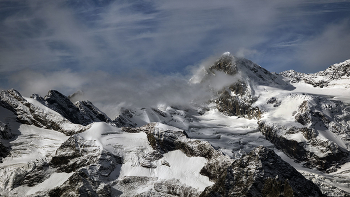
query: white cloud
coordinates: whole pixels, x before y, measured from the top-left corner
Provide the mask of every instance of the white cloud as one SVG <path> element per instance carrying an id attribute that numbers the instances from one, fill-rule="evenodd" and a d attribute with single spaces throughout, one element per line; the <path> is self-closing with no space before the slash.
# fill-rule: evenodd
<path id="1" fill-rule="evenodd" d="M 305 65 L 307 65 L 309 70 L 315 71 L 322 70 L 333 64 L 350 59 L 350 20 L 345 20 L 339 23 L 328 25 L 323 32 L 316 36 L 312 39 L 304 42 L 298 47 L 299 52 L 297 57 L 299 57 L 301 62 Z"/>

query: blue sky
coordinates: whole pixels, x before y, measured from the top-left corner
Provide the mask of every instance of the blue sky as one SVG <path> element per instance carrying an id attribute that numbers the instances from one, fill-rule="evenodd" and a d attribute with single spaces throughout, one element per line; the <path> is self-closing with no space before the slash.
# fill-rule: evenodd
<path id="1" fill-rule="evenodd" d="M 350 1 L 317 1 L 241 0 L 234 1 L 218 0 L 136 1 L 88 0 L 84 1 L 34 0 L 29 1 L 15 0 L 0 0 L 0 88 L 5 89 L 12 87 L 29 94 L 47 92 L 48 89 L 58 89 L 67 94 L 91 86 L 93 80 L 105 80 L 104 84 L 118 83 L 115 79 L 147 73 L 147 76 L 166 78 L 170 76 L 185 78 L 189 75 L 192 68 L 199 65 L 208 58 L 218 56 L 224 52 L 229 51 L 236 56 L 245 57 L 273 72 L 279 72 L 290 69 L 302 72 L 315 72 L 323 70 L 332 64 L 340 62 L 350 58 Z"/>

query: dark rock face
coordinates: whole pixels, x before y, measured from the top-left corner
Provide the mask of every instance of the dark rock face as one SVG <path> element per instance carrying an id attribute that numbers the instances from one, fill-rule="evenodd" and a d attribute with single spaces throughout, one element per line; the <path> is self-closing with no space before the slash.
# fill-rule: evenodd
<path id="1" fill-rule="evenodd" d="M 48 196 L 52 197 L 61 196 L 79 196 L 100 197 L 98 196 L 105 197 L 110 197 L 111 195 L 111 189 L 110 185 L 108 185 L 104 184 L 99 181 L 94 180 L 88 170 L 83 168 L 79 170 L 75 173 L 65 182 L 60 186 L 50 191 L 49 190 Z"/>
<path id="2" fill-rule="evenodd" d="M 9 154 L 10 150 L 10 148 L 5 146 L 0 142 L 0 163 L 2 163 L 2 158 L 4 158 Z"/>
<path id="3" fill-rule="evenodd" d="M 262 113 L 258 107 L 252 107 L 252 104 L 257 100 L 253 98 L 251 99 L 243 99 L 239 97 L 241 96 L 232 96 L 230 92 L 226 90 L 224 90 L 215 101 L 217 105 L 217 109 L 221 112 L 229 116 L 242 116 L 250 119 L 254 118 L 256 119 L 260 119 Z"/>
<path id="4" fill-rule="evenodd" d="M 0 139 L 4 139 L 6 140 L 10 139 L 14 137 L 13 132 L 12 134 L 11 129 L 8 124 L 6 124 L 0 121 Z"/>
<path id="5" fill-rule="evenodd" d="M 102 182 L 108 181 L 108 178 L 118 165 L 122 164 L 122 158 L 114 155 L 107 151 L 103 150 L 91 140 L 87 140 L 77 135 L 73 135 L 57 149 L 55 156 L 53 156 L 51 161 L 50 166 L 59 172 L 74 173 L 67 181 L 60 186 L 50 191 L 49 192 L 49 196 L 69 196 L 73 195 L 80 196 L 111 196 L 111 186 Z"/>
<path id="6" fill-rule="evenodd" d="M 348 151 L 340 147 L 333 142 L 327 141 L 322 141 L 314 138 L 315 135 L 311 129 L 304 128 L 298 129 L 293 127 L 293 131 L 289 130 L 291 132 L 295 133 L 300 132 L 309 139 L 307 142 L 298 142 L 294 140 L 290 139 L 284 135 L 279 133 L 284 128 L 274 125 L 270 125 L 260 121 L 259 126 L 259 130 L 265 135 L 266 139 L 273 143 L 277 148 L 281 150 L 290 157 L 295 159 L 299 162 L 305 162 L 304 166 L 312 168 L 315 167 L 319 170 L 324 171 L 333 171 L 333 168 L 338 166 L 345 162 L 349 155 Z M 321 155 L 313 152 L 309 151 L 308 146 L 314 147 L 321 152 Z"/>
<path id="7" fill-rule="evenodd" d="M 0 97 L 0 105 L 6 108 L 15 113 L 19 122 L 23 124 L 33 125 L 42 128 L 50 129 L 54 130 L 59 131 L 68 135 L 84 131 L 88 127 L 83 127 L 67 128 L 63 125 L 67 124 L 71 124 L 71 122 L 64 118 L 56 114 L 49 111 L 44 110 L 30 103 L 22 97 L 20 93 L 13 89 L 5 91 L 2 91 Z"/>
<path id="8" fill-rule="evenodd" d="M 53 167 L 57 167 L 59 171 L 70 173 L 84 166 L 94 163 L 96 163 L 100 155 L 100 147 L 96 146 L 94 142 L 85 140 L 81 137 L 77 135 L 74 135 L 69 138 L 57 149 L 55 154 L 52 158 L 50 165 Z"/>
<path id="9" fill-rule="evenodd" d="M 154 124 L 151 123 L 140 128 L 140 130 L 146 133 L 151 146 L 158 152 L 162 154 L 175 150 L 180 150 L 190 157 L 203 157 L 209 160 L 208 161 L 205 166 L 201 169 L 200 173 L 205 176 L 208 176 L 210 180 L 215 181 L 222 172 L 233 162 L 229 157 L 224 155 L 220 152 L 216 150 L 207 142 L 198 140 L 194 140 L 188 139 L 186 135 L 181 131 L 161 131 L 154 127 Z"/>
<path id="10" fill-rule="evenodd" d="M 255 84 L 266 85 L 291 89 L 291 85 L 284 82 L 280 76 L 271 73 L 265 69 L 244 58 L 236 58 L 228 54 L 224 54 L 208 69 L 207 74 L 202 81 L 210 80 L 210 78 L 215 78 L 216 72 L 223 72 L 228 75 L 233 76 L 231 84 L 217 92 L 217 97 L 214 101 L 219 111 L 230 116 L 240 116 L 252 119 L 260 119 L 262 111 L 257 107 L 253 105 L 257 99 L 254 88 Z"/>
<path id="11" fill-rule="evenodd" d="M 104 113 L 96 107 L 89 101 L 77 101 L 75 104 L 79 109 L 80 112 L 88 122 L 105 122 L 110 123 L 111 121 L 111 119 Z"/>
<path id="12" fill-rule="evenodd" d="M 1 173 L 0 180 L 0 190 L 4 191 L 5 190 L 11 190 L 19 186 L 24 185 L 31 187 L 38 184 L 42 182 L 50 176 L 50 172 L 48 164 L 45 160 L 38 160 L 27 163 L 26 165 L 11 166 L 8 166 L 4 168 L 0 168 L 0 175 Z"/>
<path id="13" fill-rule="evenodd" d="M 212 73 L 215 73 L 215 69 L 217 71 L 222 71 L 229 75 L 233 75 L 237 73 L 238 72 L 237 67 L 233 62 L 233 56 L 232 56 L 228 54 L 225 54 L 219 58 L 209 69 Z"/>
<path id="14" fill-rule="evenodd" d="M 215 197 L 224 196 L 323 196 L 323 195 L 317 186 L 313 183 L 305 178 L 291 166 L 283 160 L 271 150 L 264 147 L 258 147 L 240 159 L 234 161 L 230 167 L 225 172 L 221 174 L 217 182 L 212 187 L 207 187 L 200 196 L 202 197 L 207 196 Z"/>
<path id="15" fill-rule="evenodd" d="M 315 87 L 319 87 L 321 88 L 329 86 L 332 81 L 335 81 L 342 78 L 349 78 L 350 76 L 350 62 L 348 59 L 347 61 L 337 64 L 332 65 L 326 69 L 326 70 L 311 74 L 306 74 L 297 72 L 293 70 L 290 70 L 282 72 L 279 74 L 289 79 L 291 83 L 297 83 L 302 81 Z M 320 80 L 319 77 L 323 77 Z"/>
<path id="16" fill-rule="evenodd" d="M 74 105 L 70 99 L 59 92 L 55 90 L 50 90 L 47 95 L 43 98 L 36 94 L 33 94 L 31 97 L 49 108 L 57 112 L 71 122 L 76 124 L 80 124 L 85 126 L 91 123 L 96 122 L 105 122 L 109 123 L 112 122 L 110 118 L 96 107 L 89 101 L 77 101 Z"/>
<path id="17" fill-rule="evenodd" d="M 121 114 L 117 117 L 116 118 L 113 122 L 113 123 L 117 125 L 115 126 L 122 127 L 135 127 L 138 125 L 130 120 L 133 116 L 133 112 L 131 110 L 127 109 L 121 109 Z"/>
<path id="18" fill-rule="evenodd" d="M 188 197 L 199 196 L 199 194 L 196 189 L 192 188 L 192 187 L 181 184 L 181 182 L 177 180 L 173 179 L 171 180 L 165 180 L 155 183 L 153 189 L 149 191 L 136 195 L 138 197 L 158 196 L 161 197 L 163 196 L 170 197 L 178 196 L 183 197 Z"/>
<path id="19" fill-rule="evenodd" d="M 322 97 L 309 95 L 291 95 L 294 96 L 302 96 L 304 100 L 293 114 L 296 123 L 301 123 L 294 126 L 290 126 L 277 123 L 269 123 L 267 120 L 259 122 L 259 130 L 264 134 L 266 138 L 274 144 L 277 148 L 281 150 L 290 157 L 300 162 L 305 162 L 305 166 L 312 168 L 315 167 L 319 170 L 329 172 L 333 171 L 348 160 L 349 152 L 347 149 L 349 145 L 350 134 L 348 133 L 350 114 L 350 110 L 345 104 L 340 101 L 330 100 Z M 331 137 L 326 138 L 321 136 L 333 136 L 335 135 L 342 139 L 342 143 L 338 142 Z"/>
<path id="20" fill-rule="evenodd" d="M 68 98 L 59 92 L 55 90 L 50 90 L 46 96 L 44 97 L 45 103 L 46 106 L 62 115 L 64 117 L 73 123 L 77 124 L 86 125 L 90 124 L 92 122 L 90 118 L 85 116 L 80 112 L 79 108 L 72 103 Z"/>

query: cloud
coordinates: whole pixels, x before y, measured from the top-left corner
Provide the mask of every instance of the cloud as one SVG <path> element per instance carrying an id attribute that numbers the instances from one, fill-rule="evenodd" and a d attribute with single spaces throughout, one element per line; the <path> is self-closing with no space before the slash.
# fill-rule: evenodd
<path id="1" fill-rule="evenodd" d="M 116 73 L 120 71 L 139 68 L 161 72 L 184 72 L 185 67 L 199 62 L 206 57 L 226 51 L 230 51 L 234 54 L 242 55 L 242 48 L 246 51 L 256 51 L 256 45 L 266 42 L 272 27 L 279 19 L 280 13 L 279 9 L 294 4 L 275 1 L 227 1 L 221 0 L 214 3 L 210 1 L 190 1 L 130 2 L 113 1 L 99 6 L 93 1 L 85 1 L 78 3 L 67 2 L 48 0 L 50 1 L 39 1 L 19 2 L 23 9 L 13 13 L 6 17 L 0 23 L 3 32 L 0 36 L 0 42 L 4 43 L 0 49 L 0 71 L 16 71 L 26 68 L 52 70 L 70 68 L 74 70 L 95 70 L 112 71 Z"/>
<path id="2" fill-rule="evenodd" d="M 304 42 L 298 47 L 299 52 L 298 53 L 299 60 L 305 65 L 307 65 L 309 71 L 314 71 L 322 70 L 335 63 L 349 59 L 350 59 L 350 47 L 348 43 L 350 43 L 350 20 L 346 19 L 338 23 L 328 25 L 323 32 L 316 36 L 312 39 Z"/>
<path id="3" fill-rule="evenodd" d="M 68 96 L 78 91 L 82 91 L 83 95 L 79 97 L 79 100 L 89 100 L 102 110 L 112 117 L 115 117 L 118 113 L 118 109 L 122 106 L 147 107 L 154 107 L 159 104 L 178 105 L 186 105 L 194 101 L 197 103 L 205 102 L 212 97 L 211 92 L 208 92 L 205 88 L 198 84 L 190 84 L 187 77 L 180 75 L 174 75 L 170 76 L 166 75 L 136 71 L 117 77 L 108 73 L 99 71 L 82 74 L 68 70 L 52 72 L 37 72 L 30 70 L 25 70 L 10 76 L 11 83 L 15 85 L 22 95 L 28 97 L 34 93 L 44 96 L 47 94 L 48 90 L 55 89 Z"/>
<path id="4" fill-rule="evenodd" d="M 247 0 L 232 1 L 220 0 L 214 2 L 209 0 L 180 1 L 96 1 L 92 0 L 74 1 L 34 0 L 36 1 L 0 1 L 0 88 L 18 88 L 25 96 L 35 92 L 44 96 L 49 89 L 56 89 L 67 95 L 79 90 L 83 90 L 87 99 L 99 103 L 100 106 L 132 103 L 141 106 L 150 106 L 166 100 L 172 103 L 208 97 L 207 93 L 195 86 L 188 86 L 190 67 L 195 68 L 199 65 L 206 66 L 215 59 L 216 55 L 228 51 L 235 55 L 250 59 L 271 71 L 282 71 L 288 69 L 295 69 L 301 72 L 321 70 L 333 63 L 348 59 L 349 44 L 349 15 L 346 8 L 346 2 L 330 1 L 285 1 L 269 0 L 265 1 Z"/>
<path id="5" fill-rule="evenodd" d="M 21 92 L 24 96 L 29 96 L 32 94 L 39 94 L 43 96 L 49 91 L 47 90 L 55 89 L 63 92 L 64 93 L 72 93 L 78 90 L 83 87 L 87 83 L 89 79 L 81 74 L 73 72 L 69 69 L 60 71 L 52 72 L 40 72 L 32 70 L 27 69 L 16 73 L 10 76 L 9 79 L 12 85 Z"/>
<path id="6" fill-rule="evenodd" d="M 180 74 L 168 75 L 157 73 L 150 73 L 143 70 L 136 70 L 118 76 L 102 71 L 97 71 L 81 73 L 67 69 L 62 71 L 45 72 L 30 70 L 29 69 L 15 73 L 9 77 L 11 82 L 22 95 L 28 97 L 34 93 L 43 96 L 47 94 L 48 90 L 55 89 L 67 96 L 79 91 L 84 92 L 76 100 L 88 100 L 92 102 L 99 108 L 113 118 L 118 115 L 120 107 L 155 107 L 160 104 L 171 105 L 187 105 L 191 103 L 202 104 L 213 98 L 219 90 L 237 80 L 237 76 L 229 76 L 219 71 L 201 83 L 194 83 L 189 78 L 201 77 L 200 71 L 207 68 L 212 65 L 218 57 L 213 57 L 204 60 L 201 64 L 189 68 L 193 74 L 184 76 Z"/>

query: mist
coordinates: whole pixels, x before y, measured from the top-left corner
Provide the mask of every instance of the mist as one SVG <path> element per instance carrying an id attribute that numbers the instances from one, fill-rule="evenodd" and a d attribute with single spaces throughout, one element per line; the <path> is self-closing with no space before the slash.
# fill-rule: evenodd
<path id="1" fill-rule="evenodd" d="M 155 107 L 160 104 L 167 105 L 188 105 L 192 103 L 202 104 L 213 98 L 218 90 L 236 81 L 236 77 L 229 76 L 221 72 L 216 72 L 216 75 L 202 82 L 204 76 L 208 67 L 213 64 L 218 57 L 212 56 L 204 60 L 199 65 L 188 67 L 188 75 L 176 73 L 166 75 L 158 73 L 151 73 L 144 70 L 135 70 L 125 73 L 117 75 L 101 71 L 85 73 L 78 73 L 68 69 L 63 71 L 49 72 L 41 72 L 30 70 L 26 70 L 13 74 L 10 78 L 11 82 L 23 96 L 29 97 L 33 94 L 38 94 L 44 97 L 49 90 L 55 89 L 68 96 L 80 91 L 72 100 L 89 100 L 101 110 L 106 113 L 109 117 L 113 118 L 118 115 L 122 107 Z M 196 78 L 196 83 L 192 80 Z"/>

